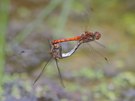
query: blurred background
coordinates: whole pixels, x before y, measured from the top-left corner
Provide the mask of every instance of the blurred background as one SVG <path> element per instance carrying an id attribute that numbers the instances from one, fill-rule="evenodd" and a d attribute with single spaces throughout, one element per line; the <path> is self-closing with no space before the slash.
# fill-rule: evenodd
<path id="1" fill-rule="evenodd" d="M 135 101 L 135 46 L 134 48 L 135 40 L 135 0 L 84 0 L 29 0 L 1 0 L 0 3 L 0 100 L 3 101 Z M 87 44 L 82 45 L 71 57 L 59 60 L 59 65 L 65 86 L 65 88 L 60 84 L 58 72 L 54 61 L 50 62 L 47 67 L 40 79 L 33 85 L 34 80 L 35 80 L 50 57 L 50 48 L 48 40 L 50 41 L 56 39 L 67 38 L 76 36 L 81 34 L 85 32 L 85 31 L 89 31 L 93 32 L 97 31 L 101 33 L 103 37 L 98 41 L 105 46 L 105 48 L 98 44 L 91 41 L 92 48 Z M 63 48 L 67 52 L 73 48 L 76 43 L 74 42 L 67 42 L 62 44 Z M 104 57 L 108 57 L 108 62 L 104 61 Z"/>

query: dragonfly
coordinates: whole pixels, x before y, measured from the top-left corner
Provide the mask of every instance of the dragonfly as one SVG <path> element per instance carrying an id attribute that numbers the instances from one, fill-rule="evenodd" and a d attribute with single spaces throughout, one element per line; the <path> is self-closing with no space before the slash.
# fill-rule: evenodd
<path id="1" fill-rule="evenodd" d="M 101 33 L 97 32 L 93 32 L 85 31 L 85 32 L 78 36 L 73 37 L 69 38 L 60 39 L 56 40 L 51 40 L 53 41 L 49 42 L 51 47 L 50 48 L 50 54 L 51 56 L 48 60 L 44 66 L 42 70 L 38 76 L 35 80 L 33 84 L 35 84 L 40 77 L 50 61 L 53 59 L 55 60 L 56 66 L 59 74 L 60 80 L 61 83 L 63 87 L 65 87 L 63 81 L 62 77 L 58 63 L 59 59 L 61 59 L 69 57 L 75 53 L 78 48 L 79 48 L 81 44 L 90 42 L 98 40 L 101 38 Z M 65 42 L 69 42 L 70 41 L 77 41 L 77 43 L 74 47 L 74 48 L 70 50 L 70 51 L 66 53 L 62 53 L 62 48 L 61 43 Z M 105 59 L 106 60 L 107 60 L 106 56 Z"/>
<path id="2" fill-rule="evenodd" d="M 53 40 L 52 43 L 53 44 L 65 42 L 72 41 L 78 41 L 82 43 L 91 42 L 92 41 L 99 40 L 101 37 L 101 33 L 97 32 L 93 32 L 95 33 L 91 32 L 85 31 L 85 33 L 81 34 L 81 35 L 70 38 L 61 39 L 57 40 Z"/>
<path id="3" fill-rule="evenodd" d="M 40 77 L 47 66 L 49 62 L 53 59 L 55 60 L 56 66 L 59 74 L 60 80 L 61 83 L 63 87 L 65 87 L 63 81 L 62 77 L 58 63 L 58 59 L 61 59 L 66 58 L 70 56 L 77 50 L 81 43 L 77 43 L 77 45 L 70 51 L 66 53 L 62 53 L 62 47 L 60 43 L 58 43 L 52 44 L 51 42 L 50 54 L 51 56 L 48 60 L 44 66 L 42 70 L 38 76 L 35 80 L 33 84 L 34 85 Z"/>
<path id="4" fill-rule="evenodd" d="M 70 38 L 61 39 L 55 40 L 52 41 L 52 44 L 60 43 L 64 42 L 73 41 L 78 41 L 80 44 L 85 43 L 91 42 L 94 41 L 95 42 L 104 48 L 105 48 L 105 46 L 99 42 L 95 40 L 99 40 L 101 37 L 101 33 L 96 31 L 97 32 L 93 32 L 85 31 L 84 33 L 78 36 L 77 36 Z M 98 54 L 102 57 L 104 57 L 104 58 L 108 63 L 108 61 L 107 57 L 104 56 L 96 50 L 89 44 L 92 49 Z"/>

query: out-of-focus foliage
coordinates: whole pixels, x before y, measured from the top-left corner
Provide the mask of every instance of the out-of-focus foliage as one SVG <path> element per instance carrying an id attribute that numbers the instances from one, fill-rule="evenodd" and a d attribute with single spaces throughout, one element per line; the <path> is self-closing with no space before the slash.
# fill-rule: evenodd
<path id="1" fill-rule="evenodd" d="M 0 5 L 0 98 L 2 98 L 3 90 L 4 92 L 2 85 L 3 87 L 5 76 L 4 70 L 5 64 L 5 49 L 6 41 L 5 37 L 7 30 L 8 17 L 9 11 L 9 0 L 6 0 L 2 2 L 1 0 Z"/>
<path id="2" fill-rule="evenodd" d="M 135 66 L 134 62 L 135 58 L 135 48 L 134 46 L 135 40 L 134 41 L 135 36 L 135 1 L 133 0 L 11 0 L 10 4 L 8 0 L 1 0 L 0 3 L 0 72 L 0 86 L 1 101 L 17 101 L 24 100 L 45 101 L 43 100 L 50 101 L 48 100 L 57 101 L 61 100 L 64 101 L 109 101 L 134 101 L 135 97 Z M 53 62 L 48 65 L 47 69 L 38 82 L 33 86 L 33 82 L 41 70 L 41 69 L 50 56 L 49 51 L 49 44 L 48 40 L 71 37 L 76 36 L 82 34 L 85 30 L 92 31 L 97 31 L 103 34 L 99 41 L 104 44 L 106 48 L 96 44 L 92 44 L 95 50 L 90 50 L 85 44 L 72 56 L 66 59 L 59 60 L 59 65 L 63 78 L 66 88 L 63 88 L 58 81 L 59 77 L 57 73 L 57 69 L 55 63 Z M 63 44 L 63 48 L 67 51 L 71 49 L 74 44 L 68 42 Z M 107 57 L 109 61 L 108 62 L 104 61 L 103 56 Z M 97 49 L 98 53 L 94 51 Z M 4 65 L 6 60 L 6 66 Z"/>

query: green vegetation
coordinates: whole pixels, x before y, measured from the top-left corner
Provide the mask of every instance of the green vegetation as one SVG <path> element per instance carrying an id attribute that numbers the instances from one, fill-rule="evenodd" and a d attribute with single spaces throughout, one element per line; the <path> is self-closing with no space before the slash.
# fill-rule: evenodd
<path id="1" fill-rule="evenodd" d="M 3 0 L 3 3 L 1 0 L 0 5 L 0 99 L 2 94 L 3 94 L 3 87 L 2 87 L 4 83 L 4 79 L 6 74 L 4 73 L 5 63 L 5 51 L 6 53 L 5 49 L 6 45 L 5 47 L 6 43 L 6 36 L 8 23 L 9 11 L 9 1 L 11 0 Z"/>

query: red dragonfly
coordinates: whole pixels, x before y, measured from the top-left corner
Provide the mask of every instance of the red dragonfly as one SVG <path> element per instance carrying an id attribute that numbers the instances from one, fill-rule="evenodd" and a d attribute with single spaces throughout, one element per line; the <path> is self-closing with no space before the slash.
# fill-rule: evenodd
<path id="1" fill-rule="evenodd" d="M 83 43 L 87 43 L 93 41 L 100 45 L 101 46 L 105 48 L 105 46 L 97 41 L 95 40 L 99 40 L 101 37 L 101 33 L 99 32 L 92 32 L 84 31 L 86 32 L 80 35 L 81 36 L 77 36 L 70 38 L 61 39 L 57 40 L 53 40 L 51 43 L 52 45 L 55 44 L 64 42 L 73 41 L 78 41 L 81 45 Z M 104 57 L 104 58 L 108 63 L 108 59 L 102 55 L 102 54 L 95 50 L 93 51 L 96 51 L 96 54 L 97 52 L 100 56 Z M 92 46 L 91 45 L 91 47 L 92 47 Z M 94 49 L 94 48 L 93 47 L 93 49 Z"/>
<path id="2" fill-rule="evenodd" d="M 51 43 L 50 41 L 51 47 L 50 51 L 51 57 L 47 62 L 38 76 L 34 82 L 34 85 L 38 79 L 39 79 L 48 63 L 53 59 L 55 60 L 58 71 L 60 78 L 61 83 L 63 86 L 64 88 L 64 84 L 62 78 L 62 77 L 59 66 L 58 65 L 58 59 L 61 59 L 66 58 L 70 56 L 74 53 L 75 53 L 75 52 L 82 43 L 85 43 L 93 41 L 98 40 L 101 38 L 101 34 L 98 32 L 89 32 L 87 31 L 79 36 L 74 37 L 70 38 L 61 39 L 57 40 L 53 40 Z M 75 45 L 75 47 L 70 51 L 66 53 L 62 53 L 62 46 L 59 44 L 63 42 L 67 42 L 69 41 L 78 41 L 77 45 Z M 105 56 L 105 60 L 107 60 L 107 59 Z"/>
<path id="3" fill-rule="evenodd" d="M 36 79 L 33 84 L 37 83 L 36 82 L 40 77 L 48 64 L 52 59 L 54 59 L 56 63 L 56 65 L 59 75 L 61 83 L 63 86 L 64 87 L 65 87 L 63 81 L 62 77 L 58 63 L 58 59 L 62 59 L 70 56 L 77 50 L 80 45 L 80 43 L 79 43 L 70 51 L 66 53 L 62 53 L 62 47 L 60 43 L 52 44 L 51 42 L 51 48 L 50 52 L 51 56 L 48 60 L 47 62 L 40 73 Z"/>
<path id="4" fill-rule="evenodd" d="M 79 36 L 78 36 L 71 38 L 67 38 L 63 39 L 55 40 L 52 41 L 52 44 L 60 43 L 70 41 L 82 41 L 80 42 L 84 43 L 92 41 L 99 40 L 101 38 L 101 34 L 98 32 L 93 32 L 95 33 L 91 32 L 85 31 L 85 33 L 84 33 Z"/>

